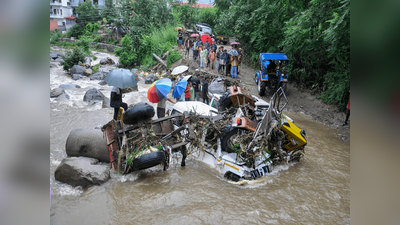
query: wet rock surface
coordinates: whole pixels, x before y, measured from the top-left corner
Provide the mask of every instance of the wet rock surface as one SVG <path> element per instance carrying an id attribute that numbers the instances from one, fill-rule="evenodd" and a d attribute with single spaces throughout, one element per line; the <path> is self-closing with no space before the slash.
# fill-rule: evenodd
<path id="1" fill-rule="evenodd" d="M 93 88 L 89 90 L 85 93 L 83 100 L 84 101 L 88 102 L 93 101 L 102 101 L 105 96 L 97 89 L 95 88 Z"/>
<path id="2" fill-rule="evenodd" d="M 78 85 L 74 84 L 63 84 L 58 87 L 61 88 L 65 90 L 66 89 L 67 89 L 82 88 Z"/>
<path id="3" fill-rule="evenodd" d="M 84 71 L 84 75 L 88 76 L 92 74 L 93 74 L 93 73 L 92 69 L 85 69 Z"/>
<path id="4" fill-rule="evenodd" d="M 84 73 L 85 67 L 83 67 L 79 65 L 74 65 L 70 70 L 70 74 L 77 74 L 84 75 Z"/>
<path id="5" fill-rule="evenodd" d="M 72 157 L 63 159 L 59 166 L 57 168 L 55 172 L 55 178 L 56 180 L 70 185 L 75 187 L 80 186 L 85 189 L 91 186 L 96 185 L 100 185 L 106 182 L 110 179 L 110 167 L 108 164 L 102 165 L 97 164 L 99 161 L 95 159 L 83 157 Z"/>
<path id="6" fill-rule="evenodd" d="M 105 76 L 106 75 L 102 72 L 98 72 L 89 76 L 90 80 L 103 80 Z"/>
<path id="7" fill-rule="evenodd" d="M 50 97 L 53 98 L 57 97 L 64 93 L 65 93 L 64 89 L 60 88 L 56 88 L 50 91 Z"/>
<path id="8" fill-rule="evenodd" d="M 86 77 L 80 74 L 73 74 L 72 77 L 73 80 L 78 80 L 83 78 Z"/>

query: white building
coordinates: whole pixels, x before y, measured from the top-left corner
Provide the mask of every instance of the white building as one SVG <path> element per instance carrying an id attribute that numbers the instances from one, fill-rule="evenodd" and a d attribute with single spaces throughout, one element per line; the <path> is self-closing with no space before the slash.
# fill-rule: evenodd
<path id="1" fill-rule="evenodd" d="M 74 23 L 73 14 L 73 9 L 71 6 L 71 0 L 50 0 L 50 20 L 56 20 L 58 25 L 58 29 L 61 31 L 65 31 L 72 27 Z"/>
<path id="2" fill-rule="evenodd" d="M 56 20 L 58 25 L 58 30 L 63 31 L 65 31 L 72 27 L 75 23 L 75 18 L 78 16 L 75 11 L 75 8 L 78 7 L 80 2 L 84 2 L 87 0 L 50 0 L 50 20 Z M 105 7 L 105 0 L 92 0 L 93 5 L 97 3 L 99 11 Z M 117 2 L 117 0 L 113 0 L 115 5 Z"/>

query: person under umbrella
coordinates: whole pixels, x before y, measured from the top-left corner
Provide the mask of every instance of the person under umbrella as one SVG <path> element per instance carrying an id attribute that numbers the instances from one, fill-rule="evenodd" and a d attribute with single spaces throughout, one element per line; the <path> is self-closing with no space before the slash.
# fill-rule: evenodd
<path id="1" fill-rule="evenodd" d="M 120 107 L 124 108 L 125 112 L 128 108 L 128 105 L 122 101 L 122 97 L 123 97 L 122 93 L 122 89 L 114 86 L 111 91 L 110 102 L 110 107 L 114 108 L 114 114 L 113 119 L 116 120 L 117 120 Z"/>
<path id="2" fill-rule="evenodd" d="M 160 118 L 165 117 L 165 113 L 166 103 L 167 100 L 174 104 L 176 104 L 176 102 L 170 99 L 168 95 L 168 93 L 162 100 L 157 103 L 157 117 Z"/>
<path id="3" fill-rule="evenodd" d="M 174 104 L 176 103 L 173 100 L 169 99 L 168 94 L 171 88 L 171 84 L 172 84 L 171 80 L 168 78 L 163 78 L 163 79 L 155 81 L 149 88 L 147 93 L 147 97 L 149 101 L 153 103 L 157 103 L 157 118 L 161 118 L 165 116 L 165 112 L 166 102 L 167 100 Z"/>
<path id="4" fill-rule="evenodd" d="M 114 115 L 112 119 L 117 120 L 120 107 L 124 108 L 124 110 L 127 110 L 128 108 L 127 104 L 122 101 L 122 90 L 123 88 L 132 87 L 136 86 L 138 81 L 138 77 L 133 73 L 129 70 L 125 69 L 115 69 L 109 73 L 104 79 L 108 84 L 109 86 L 113 86 L 113 87 L 110 94 L 110 107 L 114 108 Z"/>

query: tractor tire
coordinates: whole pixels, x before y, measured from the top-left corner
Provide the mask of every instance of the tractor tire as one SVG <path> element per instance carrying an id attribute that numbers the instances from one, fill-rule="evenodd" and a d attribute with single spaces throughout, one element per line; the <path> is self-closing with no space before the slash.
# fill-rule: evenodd
<path id="1" fill-rule="evenodd" d="M 223 111 L 231 107 L 232 107 L 233 104 L 231 99 L 230 97 L 230 93 L 231 92 L 227 91 L 220 97 L 218 104 L 219 102 L 219 109 L 217 110 L 222 111 Z"/>
<path id="2" fill-rule="evenodd" d="M 256 72 L 255 77 L 255 81 L 256 85 L 258 85 L 257 74 Z"/>
<path id="3" fill-rule="evenodd" d="M 260 80 L 258 83 L 258 92 L 259 96 L 264 96 L 264 95 L 266 91 L 266 89 L 267 83 Z"/>
<path id="4" fill-rule="evenodd" d="M 229 153 L 233 153 L 236 151 L 232 148 L 235 144 L 233 140 L 239 136 L 238 131 L 239 129 L 235 127 L 232 127 L 232 125 L 228 125 L 230 126 L 225 127 L 221 134 L 221 136 L 220 138 L 222 151 L 225 151 Z"/>
<path id="5" fill-rule="evenodd" d="M 125 111 L 123 115 L 123 122 L 126 124 L 135 124 L 141 121 L 145 121 L 152 118 L 155 114 L 155 112 L 154 107 L 146 103 L 142 103 L 144 104 L 138 104 L 135 106 Z"/>
<path id="6" fill-rule="evenodd" d="M 133 171 L 141 170 L 156 166 L 157 165 L 164 163 L 164 169 L 165 171 L 166 160 L 165 153 L 163 152 L 152 152 L 141 156 L 137 158 L 132 161 L 132 167 Z"/>

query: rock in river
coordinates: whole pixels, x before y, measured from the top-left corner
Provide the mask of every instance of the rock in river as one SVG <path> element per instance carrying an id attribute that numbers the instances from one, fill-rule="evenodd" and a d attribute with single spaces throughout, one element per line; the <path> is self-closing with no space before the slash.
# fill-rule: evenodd
<path id="1" fill-rule="evenodd" d="M 62 94 L 55 99 L 57 100 L 69 100 L 70 98 L 68 94 L 64 93 Z"/>
<path id="2" fill-rule="evenodd" d="M 103 72 L 99 72 L 94 74 L 93 74 L 89 76 L 90 80 L 103 80 L 105 76 Z"/>
<path id="3" fill-rule="evenodd" d="M 84 75 L 84 73 L 85 67 L 83 67 L 79 65 L 74 65 L 70 70 L 70 74 L 79 74 Z"/>
<path id="4" fill-rule="evenodd" d="M 57 97 L 64 93 L 65 93 L 64 89 L 60 88 L 56 88 L 50 91 L 50 97 L 53 98 Z"/>
<path id="5" fill-rule="evenodd" d="M 72 77 L 73 80 L 78 80 L 86 77 L 80 74 L 73 74 Z"/>
<path id="6" fill-rule="evenodd" d="M 110 65 L 115 64 L 115 61 L 114 61 L 109 57 L 105 58 L 104 58 L 100 60 L 100 63 L 101 65 L 110 64 Z"/>
<path id="7" fill-rule="evenodd" d="M 110 165 L 96 165 L 98 162 L 98 160 L 90 158 L 82 157 L 73 157 L 69 158 L 65 158 L 60 164 L 57 168 L 55 172 L 55 180 L 66 183 L 75 187 L 77 186 L 81 186 L 85 189 L 91 186 L 96 185 L 100 185 L 106 182 L 110 179 Z"/>
<path id="8" fill-rule="evenodd" d="M 107 82 L 103 80 L 101 80 L 98 84 L 102 86 L 105 85 L 107 85 Z"/>
<path id="9" fill-rule="evenodd" d="M 56 52 L 50 51 L 50 58 L 54 59 L 58 58 L 58 53 Z"/>
<path id="10" fill-rule="evenodd" d="M 93 88 L 89 90 L 85 93 L 83 100 L 84 101 L 88 102 L 93 101 L 102 101 L 105 96 L 97 89 L 95 88 Z"/>
<path id="11" fill-rule="evenodd" d="M 92 74 L 93 73 L 92 69 L 88 68 L 90 69 L 85 69 L 84 71 L 84 75 L 88 76 Z"/>
<path id="12" fill-rule="evenodd" d="M 59 86 L 59 88 L 66 89 L 67 89 L 82 88 L 78 85 L 74 84 L 63 84 Z"/>

